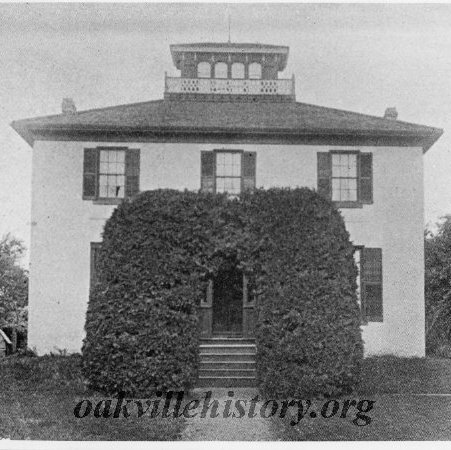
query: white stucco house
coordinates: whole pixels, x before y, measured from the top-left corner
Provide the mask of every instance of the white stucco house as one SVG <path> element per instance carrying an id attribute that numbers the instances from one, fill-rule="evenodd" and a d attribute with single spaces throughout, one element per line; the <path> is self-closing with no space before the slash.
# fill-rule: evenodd
<path id="1" fill-rule="evenodd" d="M 402 356 L 423 356 L 425 352 L 424 311 L 423 208 L 423 155 L 443 133 L 440 129 L 399 121 L 394 107 L 378 117 L 296 102 L 294 78 L 278 78 L 286 66 L 289 48 L 283 46 L 227 43 L 197 43 L 171 46 L 172 59 L 181 77 L 166 77 L 164 99 L 78 112 L 70 99 L 64 99 L 62 114 L 15 121 L 11 125 L 33 149 L 31 254 L 29 308 L 29 346 L 42 354 L 61 348 L 75 353 L 81 350 L 90 285 L 95 275 L 95 257 L 104 224 L 118 203 L 140 191 L 167 188 L 239 193 L 243 189 L 304 186 L 316 189 L 336 203 L 342 214 L 354 245 L 359 269 L 359 299 L 362 310 L 362 328 L 366 354 L 390 353 Z M 206 335 L 237 333 L 242 329 L 240 307 L 229 318 L 218 290 L 213 288 L 207 306 L 213 311 Z"/>

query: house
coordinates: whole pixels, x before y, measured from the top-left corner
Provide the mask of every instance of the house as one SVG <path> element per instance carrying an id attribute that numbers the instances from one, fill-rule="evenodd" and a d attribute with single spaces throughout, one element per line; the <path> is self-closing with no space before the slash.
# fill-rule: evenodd
<path id="1" fill-rule="evenodd" d="M 443 133 L 440 129 L 399 121 L 395 108 L 387 108 L 382 118 L 296 102 L 294 78 L 278 78 L 286 66 L 289 50 L 286 46 L 242 43 L 196 43 L 170 46 L 172 60 L 181 77 L 165 77 L 164 99 L 78 112 L 71 99 L 63 100 L 62 114 L 16 121 L 11 125 L 33 149 L 31 262 L 29 304 L 29 345 L 41 354 L 52 351 L 56 347 L 78 352 L 81 347 L 90 286 L 96 276 L 95 263 L 103 226 L 117 204 L 140 191 L 165 188 L 226 192 L 236 196 L 244 189 L 305 186 L 316 189 L 334 202 L 341 212 L 355 247 L 355 257 L 359 268 L 358 295 L 362 313 L 362 327 L 366 355 L 388 353 L 404 356 L 425 356 L 423 226 L 423 156 Z M 207 338 L 216 335 L 232 338 L 246 333 L 251 315 L 245 309 L 253 305 L 247 297 L 246 281 L 232 271 L 209 286 L 202 309 L 202 333 Z"/>

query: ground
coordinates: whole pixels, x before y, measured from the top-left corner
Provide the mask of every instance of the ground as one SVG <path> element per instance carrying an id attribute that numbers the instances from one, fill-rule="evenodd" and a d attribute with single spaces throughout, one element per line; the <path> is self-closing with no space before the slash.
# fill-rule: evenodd
<path id="1" fill-rule="evenodd" d="M 80 400 L 89 399 L 95 404 L 95 399 L 102 396 L 89 391 L 84 384 L 80 369 L 80 356 L 50 356 L 45 357 L 27 357 L 21 358 L 9 357 L 0 362 L 0 438 L 44 440 L 177 440 L 184 427 L 184 420 L 159 419 L 145 420 L 136 417 L 124 418 L 96 418 L 92 416 L 78 419 L 74 416 L 74 408 Z"/>
<path id="2" fill-rule="evenodd" d="M 0 438 L 50 440 L 239 440 L 451 440 L 451 359 L 378 357 L 365 359 L 362 381 L 358 391 L 351 396 L 337 399 L 337 413 L 331 418 L 323 418 L 321 412 L 326 402 L 330 407 L 322 413 L 330 415 L 334 405 L 331 399 L 314 399 L 308 411 L 300 420 L 293 408 L 289 409 L 285 418 L 262 418 L 259 413 L 265 402 L 261 397 L 255 403 L 256 418 L 247 414 L 243 417 L 224 417 L 220 408 L 220 417 L 203 419 L 198 416 L 191 418 L 152 418 L 147 415 L 139 418 L 134 415 L 128 418 L 95 418 L 91 413 L 88 417 L 77 419 L 74 415 L 74 408 L 80 400 L 89 399 L 95 404 L 101 397 L 87 389 L 80 374 L 80 357 L 9 357 L 0 363 Z M 233 402 L 240 399 L 248 401 L 258 395 L 256 389 L 233 389 Z M 221 406 L 231 399 L 230 389 L 212 389 L 212 400 L 216 398 Z M 186 402 L 205 397 L 206 389 L 192 391 Z M 343 405 L 351 400 L 356 400 L 342 419 Z M 372 408 L 368 409 L 369 401 L 373 401 Z M 361 409 L 361 413 L 357 410 L 359 400 Z M 290 421 L 299 421 L 294 426 Z M 310 417 L 313 411 L 317 417 Z M 266 411 L 271 411 L 271 405 Z"/>

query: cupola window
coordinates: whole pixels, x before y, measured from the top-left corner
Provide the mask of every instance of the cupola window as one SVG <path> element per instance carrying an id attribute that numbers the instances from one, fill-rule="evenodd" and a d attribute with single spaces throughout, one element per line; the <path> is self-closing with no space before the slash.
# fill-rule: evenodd
<path id="1" fill-rule="evenodd" d="M 240 63 L 233 63 L 232 66 L 232 78 L 235 79 L 244 79 L 245 75 L 245 71 L 244 64 Z"/>
<path id="2" fill-rule="evenodd" d="M 197 74 L 198 78 L 210 78 L 211 76 L 211 67 L 209 63 L 207 62 L 200 62 L 197 67 Z"/>
<path id="3" fill-rule="evenodd" d="M 220 62 L 215 64 L 215 70 L 214 74 L 215 78 L 217 78 L 224 79 L 228 77 L 228 69 L 227 64 L 223 62 Z"/>
<path id="4" fill-rule="evenodd" d="M 249 79 L 261 79 L 262 77 L 262 69 L 260 64 L 254 62 L 249 65 Z"/>

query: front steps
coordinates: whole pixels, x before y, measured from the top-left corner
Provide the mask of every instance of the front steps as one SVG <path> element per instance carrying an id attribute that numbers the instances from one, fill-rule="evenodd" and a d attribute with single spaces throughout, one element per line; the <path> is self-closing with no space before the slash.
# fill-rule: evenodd
<path id="1" fill-rule="evenodd" d="M 240 338 L 236 337 L 226 338 L 215 337 L 217 338 L 202 339 L 200 345 L 200 362 L 198 383 L 197 387 L 252 387 L 256 385 L 255 357 L 256 351 L 255 341 L 251 339 Z"/>

